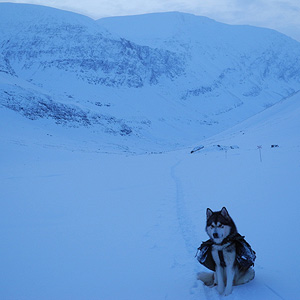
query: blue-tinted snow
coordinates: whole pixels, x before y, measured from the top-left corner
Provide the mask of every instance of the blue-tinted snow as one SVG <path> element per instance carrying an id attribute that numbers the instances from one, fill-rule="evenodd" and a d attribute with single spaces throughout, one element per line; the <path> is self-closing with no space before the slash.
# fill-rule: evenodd
<path id="1" fill-rule="evenodd" d="M 247 285 L 236 287 L 228 298 L 237 300 L 296 299 L 300 294 L 297 250 L 299 245 L 298 229 L 300 161 L 299 129 L 300 97 L 295 92 L 299 84 L 297 69 L 299 44 L 275 32 L 257 28 L 226 26 L 210 20 L 176 13 L 176 22 L 162 13 L 159 18 L 172 24 L 161 33 L 169 46 L 153 39 L 127 42 L 101 28 L 91 19 L 74 14 L 33 6 L 1 4 L 0 102 L 1 207 L 0 214 L 1 245 L 0 274 L 0 299 L 103 299 L 107 300 L 200 299 L 219 299 L 218 291 L 205 287 L 196 280 L 196 273 L 205 270 L 194 257 L 197 248 L 207 237 L 204 230 L 206 207 L 218 211 L 223 205 L 227 207 L 241 232 L 257 253 L 256 278 Z M 113 51 L 113 65 L 123 60 L 118 55 L 123 46 L 129 65 L 141 66 L 145 60 L 131 55 L 147 49 L 154 58 L 167 52 L 182 59 L 186 74 L 174 73 L 151 83 L 144 81 L 144 87 L 95 85 L 82 79 L 100 75 L 75 61 L 81 55 L 80 48 L 93 34 L 104 36 L 101 45 L 119 45 L 108 49 Z M 171 25 L 179 24 L 186 39 L 179 47 L 178 40 L 169 39 Z M 203 26 L 211 31 L 221 30 L 222 36 L 202 33 L 195 42 L 186 43 Z M 136 74 L 148 74 L 147 66 L 126 74 L 136 80 Z M 58 60 L 70 56 L 75 60 L 71 64 L 57 64 Z M 113 78 L 115 72 L 107 72 L 108 79 Z M 192 154 L 192 150 L 201 144 L 201 149 Z M 262 162 L 257 146 L 261 146 Z M 225 42 L 217 47 L 218 39 Z M 188 30 L 182 26 L 188 22 Z M 229 47 L 233 41 L 235 49 Z M 122 74 L 115 74 L 118 80 Z"/>

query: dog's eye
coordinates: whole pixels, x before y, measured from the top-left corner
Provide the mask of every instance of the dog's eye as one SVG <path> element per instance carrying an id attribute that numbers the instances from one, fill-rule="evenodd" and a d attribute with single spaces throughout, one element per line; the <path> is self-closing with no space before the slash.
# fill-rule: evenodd
<path id="1" fill-rule="evenodd" d="M 217 226 L 220 228 L 224 228 L 224 225 L 221 224 Z"/>

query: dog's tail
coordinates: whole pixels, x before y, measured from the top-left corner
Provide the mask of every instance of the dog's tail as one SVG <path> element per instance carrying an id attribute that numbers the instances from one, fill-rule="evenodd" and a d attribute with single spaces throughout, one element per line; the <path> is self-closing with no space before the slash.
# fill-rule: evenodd
<path id="1" fill-rule="evenodd" d="M 211 273 L 205 272 L 201 272 L 197 274 L 197 279 L 202 281 L 205 285 L 209 286 L 213 286 L 214 284 L 214 273 L 210 272 Z"/>

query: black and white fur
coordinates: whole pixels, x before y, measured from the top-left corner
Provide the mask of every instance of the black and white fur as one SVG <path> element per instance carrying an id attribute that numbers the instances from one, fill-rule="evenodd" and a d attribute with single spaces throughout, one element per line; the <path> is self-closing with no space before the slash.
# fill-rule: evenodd
<path id="1" fill-rule="evenodd" d="M 251 268 L 245 272 L 240 272 L 236 264 L 236 253 L 235 244 L 230 242 L 230 236 L 236 234 L 237 230 L 236 226 L 225 207 L 223 207 L 221 211 L 214 212 L 208 208 L 206 212 L 207 221 L 206 226 L 206 231 L 213 243 L 211 254 L 216 265 L 216 269 L 214 273 L 202 273 L 198 274 L 198 279 L 202 280 L 207 285 L 216 286 L 219 293 L 226 296 L 232 293 L 233 285 L 238 285 L 246 283 L 253 279 L 255 275 L 254 270 Z M 221 266 L 225 263 L 225 267 Z M 220 251 L 222 252 L 220 257 Z"/>

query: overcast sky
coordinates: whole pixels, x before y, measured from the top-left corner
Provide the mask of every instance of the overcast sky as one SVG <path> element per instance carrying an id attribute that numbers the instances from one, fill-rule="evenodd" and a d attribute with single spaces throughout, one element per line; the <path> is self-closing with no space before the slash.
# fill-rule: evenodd
<path id="1" fill-rule="evenodd" d="M 139 14 L 155 12 L 177 11 L 186 12 L 209 17 L 221 22 L 232 24 L 247 24 L 275 29 L 292 37 L 300 41 L 300 0 L 147 0 L 149 1 L 141 0 L 37 0 L 5 1 L 0 0 L 0 2 L 27 3 L 44 5 L 72 11 L 86 15 L 95 19 L 108 16 L 117 16 Z"/>

